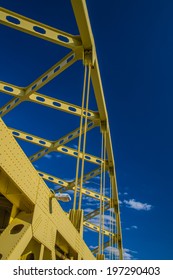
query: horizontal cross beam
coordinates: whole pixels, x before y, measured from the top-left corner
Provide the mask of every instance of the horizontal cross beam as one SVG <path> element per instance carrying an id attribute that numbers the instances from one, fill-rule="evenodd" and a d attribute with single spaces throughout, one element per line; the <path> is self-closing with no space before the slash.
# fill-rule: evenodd
<path id="1" fill-rule="evenodd" d="M 41 171 L 38 171 L 38 173 L 43 179 L 53 183 L 61 186 L 67 190 L 74 190 L 75 188 L 75 186 L 71 186 L 71 182 L 68 182 L 52 175 L 45 173 Z M 82 189 L 82 193 L 85 195 L 93 198 L 100 201 L 100 194 L 89 189 L 83 188 Z M 104 201 L 108 203 L 110 203 L 110 198 L 106 196 L 102 196 L 102 201 Z M 81 191 L 80 190 L 79 186 L 78 188 L 77 186 L 77 192 Z"/>
<path id="2" fill-rule="evenodd" d="M 3 8 L 0 8 L 0 23 L 23 32 L 28 33 L 32 35 L 54 43 L 72 49 L 78 48 L 82 46 L 80 36 L 75 36 L 62 31 L 57 29 L 41 23 L 8 10 Z"/>
<path id="3" fill-rule="evenodd" d="M 12 132 L 13 136 L 28 142 L 33 143 L 38 145 L 43 146 L 50 148 L 51 146 L 51 151 L 55 151 L 72 156 L 77 158 L 78 156 L 78 151 L 75 149 L 62 145 L 56 145 L 56 148 L 54 148 L 53 143 L 50 141 L 21 131 L 10 128 L 10 129 Z M 100 165 L 103 164 L 103 160 L 101 158 L 94 156 L 90 154 L 85 153 L 84 159 L 89 162 Z M 34 158 L 34 156 L 31 156 L 30 159 L 32 161 L 36 160 L 34 159 L 39 159 L 39 157 L 42 154 L 37 153 L 38 157 L 38 158 Z M 83 156 L 83 152 L 80 152 L 79 155 L 80 158 L 84 157 Z M 47 153 L 49 151 L 45 150 L 43 150 Z"/>
<path id="4" fill-rule="evenodd" d="M 0 90 L 5 93 L 17 96 L 7 103 L 2 107 L 0 109 L 0 116 L 2 117 L 8 113 L 22 102 L 28 100 L 29 100 L 30 95 L 34 94 L 36 91 L 45 85 L 54 78 L 69 67 L 75 62 L 78 60 L 78 55 L 77 55 L 72 51 L 64 57 L 59 61 L 43 74 L 35 80 L 35 81 L 25 88 L 20 88 L 4 82 L 1 82 L 0 86 Z"/>

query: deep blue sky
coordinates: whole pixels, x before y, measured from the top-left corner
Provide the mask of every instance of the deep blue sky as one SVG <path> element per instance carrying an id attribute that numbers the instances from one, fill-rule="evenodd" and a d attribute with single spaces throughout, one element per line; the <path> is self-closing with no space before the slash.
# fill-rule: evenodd
<path id="1" fill-rule="evenodd" d="M 172 81 L 173 71 L 173 2 L 169 0 L 136 0 L 94 1 L 88 0 L 87 4 L 95 40 L 109 118 L 115 159 L 119 193 L 124 246 L 127 258 L 138 259 L 172 259 L 173 244 L 172 239 L 173 232 L 172 213 L 173 181 L 172 177 L 173 139 L 172 126 L 173 114 L 172 105 L 173 99 L 172 95 L 173 85 Z M 0 50 L 0 80 L 21 86 L 26 86 L 59 60 L 59 59 L 69 51 L 51 43 L 30 36 L 1 25 L 0 30 L 1 41 Z M 74 129 L 79 125 L 78 118 L 69 116 L 64 113 L 61 120 L 62 113 L 31 103 L 23 103 L 3 119 L 8 125 L 46 138 L 54 140 L 68 132 L 69 128 Z M 29 0 L 24 1 L 0 0 L 0 6 L 73 34 L 78 33 L 71 6 L 69 0 L 61 1 L 51 0 L 47 1 Z M 81 105 L 80 95 L 82 86 L 82 66 L 78 63 L 61 76 L 46 86 L 38 91 L 75 104 Z M 61 163 L 55 169 L 54 160 L 57 156 L 53 154 L 51 164 L 48 157 L 35 163 L 39 168 L 48 172 L 51 168 L 54 175 L 68 179 L 73 178 L 73 169 L 66 173 L 60 169 L 67 164 L 66 156 L 61 158 Z M 93 141 L 95 135 L 91 133 L 89 140 L 88 152 L 99 155 L 98 146 Z M 38 150 L 39 147 L 19 141 L 28 155 Z M 0 107 L 12 97 L 0 93 Z M 91 109 L 95 109 L 95 104 L 91 103 Z M 74 159 L 70 159 L 74 168 Z M 69 123 L 64 127 L 64 122 Z"/>

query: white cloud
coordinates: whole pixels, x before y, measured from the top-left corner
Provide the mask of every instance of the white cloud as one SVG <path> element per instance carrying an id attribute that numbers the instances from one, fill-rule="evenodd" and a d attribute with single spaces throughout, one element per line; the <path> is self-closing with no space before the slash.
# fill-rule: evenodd
<path id="1" fill-rule="evenodd" d="M 95 182 L 90 180 L 89 182 L 88 180 L 89 183 L 94 184 L 100 187 L 100 183 Z"/>
<path id="2" fill-rule="evenodd" d="M 83 200 L 88 201 L 85 203 L 91 202 L 93 206 L 94 202 L 94 201 L 92 197 L 86 196 L 84 194 L 83 199 Z"/>
<path id="3" fill-rule="evenodd" d="M 43 156 L 45 157 L 43 158 L 51 159 L 52 157 L 52 155 L 48 154 L 47 154 Z"/>
<path id="4" fill-rule="evenodd" d="M 137 210 L 142 210 L 147 211 L 151 210 L 152 206 L 152 205 L 145 203 L 135 201 L 135 199 L 130 199 L 128 200 L 124 200 L 124 203 L 130 208 Z"/>
<path id="5" fill-rule="evenodd" d="M 92 249 L 95 249 L 99 246 L 95 245 L 97 246 L 90 245 L 89 247 L 92 251 Z"/>
<path id="6" fill-rule="evenodd" d="M 91 208 L 87 208 L 83 210 L 85 211 L 84 212 L 88 213 L 93 211 L 93 209 Z"/>
<path id="7" fill-rule="evenodd" d="M 131 225 L 133 226 L 127 227 L 126 226 L 125 230 L 137 229 L 139 228 L 135 225 Z"/>
<path id="8" fill-rule="evenodd" d="M 138 252 L 134 251 L 133 251 L 129 249 L 125 248 L 124 247 L 123 252 L 124 260 L 130 260 L 134 259 L 133 254 Z"/>
<path id="9" fill-rule="evenodd" d="M 131 228 L 134 229 L 138 229 L 138 227 L 136 225 L 132 225 Z"/>
<path id="10" fill-rule="evenodd" d="M 123 251 L 124 260 L 130 260 L 134 259 L 133 254 L 134 254 L 138 253 L 135 251 L 129 250 L 131 249 L 124 248 Z M 113 257 L 115 258 L 117 257 L 118 259 L 119 252 L 117 248 L 111 247 L 109 247 L 105 249 L 105 253 L 107 256 L 108 258 L 111 253 L 112 253 Z"/>
<path id="11" fill-rule="evenodd" d="M 100 175 L 98 175 L 92 178 L 93 179 L 100 180 Z"/>
<path id="12" fill-rule="evenodd" d="M 110 224 L 115 225 L 115 219 L 109 215 L 104 215 L 104 229 L 109 230 L 110 230 L 110 225 L 112 225 Z M 98 216 L 93 217 L 95 218 L 90 219 L 90 222 L 96 225 L 97 226 L 101 225 L 100 224 L 100 217 Z"/>

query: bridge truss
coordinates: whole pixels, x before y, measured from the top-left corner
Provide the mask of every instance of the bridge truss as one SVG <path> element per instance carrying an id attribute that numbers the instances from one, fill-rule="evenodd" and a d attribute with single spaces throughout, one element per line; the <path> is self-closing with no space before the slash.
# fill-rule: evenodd
<path id="1" fill-rule="evenodd" d="M 105 248 L 110 248 L 110 254 L 106 257 L 111 259 L 115 258 L 112 251 L 117 252 L 117 258 L 123 259 L 122 240 L 119 205 L 114 160 L 107 112 L 95 46 L 85 0 L 71 0 L 72 6 L 79 31 L 79 35 L 75 36 L 30 19 L 0 7 L 0 23 L 58 45 L 70 49 L 69 53 L 33 82 L 24 88 L 1 81 L 0 86 L 0 92 L 12 96 L 11 100 L 0 108 L 0 231 L 0 259 L 79 259 L 105 259 Z M 54 141 L 37 136 L 15 128 L 7 127 L 2 118 L 22 103 L 27 101 L 75 116 L 79 118 L 79 127 Z M 78 61 L 82 63 L 84 71 L 83 86 L 81 101 L 81 106 L 77 105 L 37 92 L 43 87 Z M 48 173 L 35 167 L 33 163 L 53 152 L 75 158 L 75 173 L 73 180 L 67 180 Z M 96 140 L 94 144 L 100 143 L 101 157 L 86 152 L 87 134 L 100 127 L 100 142 Z M 40 150 L 28 157 L 16 141 L 20 139 L 40 146 Z M 65 207 L 56 200 L 56 192 L 61 194 L 69 193 L 72 198 L 70 210 Z M 87 247 L 84 237 L 85 228 L 87 235 L 97 235 L 98 245 Z M 98 110 L 94 111 L 89 109 L 89 102 L 91 83 Z M 85 187 L 89 181 L 92 185 L 94 178 L 100 178 L 98 191 Z M 85 198 L 89 198 L 95 206 L 92 210 L 85 212 Z M 78 140 L 77 148 L 68 146 L 74 139 Z M 85 173 L 86 164 L 96 167 Z M 48 183 L 58 186 L 51 188 Z M 107 214 L 111 217 L 106 221 Z M 68 166 L 66 172 L 68 176 Z"/>

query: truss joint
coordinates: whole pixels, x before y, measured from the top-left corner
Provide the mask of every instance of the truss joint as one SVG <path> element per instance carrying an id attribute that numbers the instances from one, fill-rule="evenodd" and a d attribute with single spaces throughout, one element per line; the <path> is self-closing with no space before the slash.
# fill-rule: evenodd
<path id="1" fill-rule="evenodd" d="M 85 49 L 84 52 L 84 65 L 86 65 L 91 66 L 92 70 L 94 67 L 94 63 L 93 52 L 92 48 L 88 48 L 90 49 Z"/>

